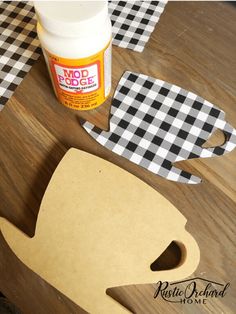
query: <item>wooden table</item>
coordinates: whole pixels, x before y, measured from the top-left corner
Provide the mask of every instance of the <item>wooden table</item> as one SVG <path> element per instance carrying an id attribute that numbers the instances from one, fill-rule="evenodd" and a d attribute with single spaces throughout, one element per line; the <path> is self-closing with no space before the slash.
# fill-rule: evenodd
<path id="1" fill-rule="evenodd" d="M 112 153 L 93 141 L 82 129 L 79 124 L 79 118 L 84 118 L 102 127 L 106 126 L 108 122 L 110 99 L 105 105 L 94 111 L 83 113 L 70 110 L 59 104 L 55 98 L 50 83 L 44 61 L 42 57 L 34 66 L 0 115 L 0 213 L 28 234 L 33 235 L 41 199 L 51 176 L 61 158 L 70 147 L 75 147 L 89 152 L 111 161 L 134 174 L 145 181 L 171 201 L 188 219 L 187 228 L 197 240 L 201 251 L 201 262 L 193 277 L 198 276 L 224 283 L 230 282 L 231 286 L 225 298 L 208 300 L 207 305 L 185 305 L 169 303 L 153 298 L 155 285 L 133 286 L 113 289 L 109 292 L 136 313 L 233 313 L 236 307 L 235 252 L 236 166 L 236 151 L 223 157 L 182 162 L 179 166 L 204 178 L 203 183 L 196 186 L 186 185 L 171 182 L 150 173 Z M 225 111 L 227 121 L 236 127 L 236 9 L 232 4 L 216 2 L 172 2 L 167 4 L 166 8 L 157 27 L 143 53 L 113 47 L 113 91 L 124 70 L 131 70 L 153 76 L 168 81 L 199 94 Z M 77 306 L 25 267 L 10 250 L 1 235 L 0 240 L 0 291 L 19 307 L 24 314 L 85 313 Z M 158 263 L 157 268 L 165 268 L 174 258 L 178 259 L 176 246 L 172 245 L 165 257 Z M 210 141 L 216 143 L 222 142 L 222 134 L 218 133 Z"/>

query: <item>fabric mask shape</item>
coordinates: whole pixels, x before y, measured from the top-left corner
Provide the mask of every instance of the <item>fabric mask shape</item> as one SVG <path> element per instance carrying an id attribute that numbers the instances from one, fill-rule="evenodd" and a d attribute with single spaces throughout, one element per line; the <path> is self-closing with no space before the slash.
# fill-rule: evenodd
<path id="1" fill-rule="evenodd" d="M 236 145 L 236 130 L 224 120 L 225 113 L 214 105 L 193 93 L 185 90 L 177 86 L 155 78 L 141 74 L 129 72 L 125 72 L 120 80 L 112 102 L 110 122 L 110 131 L 105 131 L 100 129 L 88 122 L 82 122 L 83 128 L 99 143 L 115 153 L 148 170 L 169 180 L 183 183 L 196 184 L 201 182 L 200 178 L 178 168 L 173 165 L 176 162 L 196 158 L 206 158 L 223 155 L 228 152 L 232 151 Z M 223 145 L 215 147 L 203 148 L 202 146 L 210 137 L 216 129 L 222 130 L 225 136 L 225 141 Z"/>

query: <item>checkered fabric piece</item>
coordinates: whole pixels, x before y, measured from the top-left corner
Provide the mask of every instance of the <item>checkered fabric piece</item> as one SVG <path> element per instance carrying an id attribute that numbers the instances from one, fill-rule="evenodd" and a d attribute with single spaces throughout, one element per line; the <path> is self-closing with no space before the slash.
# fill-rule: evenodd
<path id="1" fill-rule="evenodd" d="M 129 72 L 125 72 L 119 83 L 113 99 L 111 110 L 110 129 L 108 132 L 102 130 L 87 122 L 83 124 L 84 129 L 99 143 L 115 153 L 146 169 L 167 179 L 184 183 L 193 184 L 201 182 L 201 179 L 174 166 L 174 162 L 200 157 L 204 158 L 222 155 L 233 150 L 236 146 L 236 130 L 227 123 L 224 119 L 225 113 L 202 98 L 175 85 L 141 74 Z M 210 148 L 202 148 L 203 143 L 207 140 L 216 129 L 220 129 L 224 132 L 226 139 L 225 143 L 221 146 Z"/>
<path id="2" fill-rule="evenodd" d="M 16 88 L 30 69 L 35 60 L 37 60 L 40 54 L 39 42 L 37 38 L 35 27 L 36 21 L 33 6 L 26 2 L 6 1 L 0 1 L 0 111 L 11 96 Z"/>
<path id="3" fill-rule="evenodd" d="M 142 52 L 150 36 L 154 29 L 167 2 L 166 0 L 162 0 L 160 1 L 109 1 L 109 13 L 110 13 L 113 31 L 113 44 L 123 48 L 127 48 L 131 49 L 135 51 Z"/>

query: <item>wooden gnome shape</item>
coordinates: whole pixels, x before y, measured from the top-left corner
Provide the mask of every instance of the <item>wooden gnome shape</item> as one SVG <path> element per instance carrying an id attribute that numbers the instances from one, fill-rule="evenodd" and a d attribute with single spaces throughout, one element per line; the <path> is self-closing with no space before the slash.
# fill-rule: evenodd
<path id="1" fill-rule="evenodd" d="M 174 206 L 156 191 L 139 179 L 111 163 L 87 153 L 74 149 L 70 149 L 63 158 L 52 177 L 42 201 L 38 217 L 35 236 L 30 238 L 4 219 L 0 219 L 0 229 L 9 245 L 21 261 L 40 276 L 90 313 L 95 314 L 109 314 L 128 313 L 129 311 L 111 298 L 106 295 L 106 289 L 111 287 L 135 284 L 155 283 L 160 280 L 177 280 L 185 278 L 194 272 L 199 262 L 199 249 L 194 239 L 185 229 L 186 219 Z M 180 242 L 184 248 L 184 255 L 181 265 L 173 270 L 158 272 L 151 271 L 150 266 L 162 253 L 172 241 Z"/>

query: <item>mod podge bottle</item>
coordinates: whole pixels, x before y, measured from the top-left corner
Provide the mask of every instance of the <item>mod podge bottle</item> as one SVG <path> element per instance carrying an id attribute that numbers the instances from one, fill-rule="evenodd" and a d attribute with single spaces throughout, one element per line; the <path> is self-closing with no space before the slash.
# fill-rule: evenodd
<path id="1" fill-rule="evenodd" d="M 108 1 L 35 1 L 34 4 L 38 21 L 37 26 L 37 30 L 56 96 L 61 103 L 70 108 L 78 110 L 88 110 L 93 109 L 103 104 L 109 95 L 111 88 L 111 41 L 112 35 L 111 24 L 108 12 Z"/>

